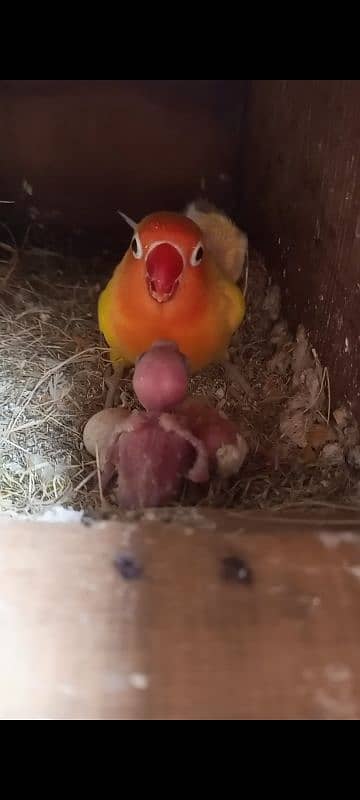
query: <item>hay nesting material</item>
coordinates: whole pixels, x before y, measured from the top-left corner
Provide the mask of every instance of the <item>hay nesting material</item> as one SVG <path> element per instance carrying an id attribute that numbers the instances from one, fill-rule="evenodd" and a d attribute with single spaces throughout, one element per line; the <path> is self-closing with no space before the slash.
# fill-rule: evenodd
<path id="1" fill-rule="evenodd" d="M 63 273 L 51 265 L 40 264 L 33 272 L 28 264 L 21 263 L 9 277 L 6 265 L 0 275 L 0 397 L 1 408 L 0 425 L 0 512 L 36 513 L 59 502 L 80 506 L 97 503 L 97 494 L 85 482 L 94 467 L 83 447 L 82 430 L 87 418 L 103 406 L 105 354 L 97 332 L 96 311 L 97 288 L 82 278 L 73 280 L 73 269 Z"/>
<path id="2" fill-rule="evenodd" d="M 56 504 L 89 511 L 101 508 L 97 464 L 83 449 L 82 434 L 86 421 L 104 406 L 108 368 L 108 355 L 99 334 L 97 321 L 98 275 L 89 276 L 85 268 L 37 255 L 30 260 L 21 259 L 9 275 L 9 264 L 0 265 L 0 513 L 38 514 Z M 358 427 L 347 407 L 331 410 L 331 388 L 328 370 L 320 364 L 301 326 L 294 339 L 281 316 L 281 299 L 279 289 L 271 283 L 263 262 L 256 253 L 251 253 L 247 272 L 247 313 L 245 322 L 233 337 L 227 361 L 211 366 L 191 379 L 192 394 L 207 399 L 237 422 L 250 447 L 249 457 L 236 479 L 214 479 L 205 494 L 194 486 L 184 489 L 182 505 L 235 507 L 241 510 L 332 507 L 360 508 L 360 443 Z M 131 388 L 131 372 L 121 380 L 116 403 L 131 409 L 139 407 Z"/>

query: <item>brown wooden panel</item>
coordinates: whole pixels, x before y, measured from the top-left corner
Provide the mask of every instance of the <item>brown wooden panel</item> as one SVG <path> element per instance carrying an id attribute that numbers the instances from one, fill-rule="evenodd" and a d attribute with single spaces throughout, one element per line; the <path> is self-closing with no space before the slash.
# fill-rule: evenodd
<path id="1" fill-rule="evenodd" d="M 358 520 L 335 524 L 325 520 L 290 522 L 264 519 L 259 514 L 249 521 L 230 512 L 206 514 L 193 510 L 193 518 L 182 523 L 101 523 L 88 529 L 79 524 L 16 523 L 3 520 L 0 545 L 0 719 L 360 719 L 360 653 L 359 640 L 360 590 L 360 541 Z M 245 560 L 254 573 L 250 586 L 222 578 L 222 560 L 234 556 Z M 119 554 L 134 556 L 143 567 L 143 576 L 136 581 L 124 581 L 112 563 Z"/>
<path id="2" fill-rule="evenodd" d="M 360 413 L 359 303 L 360 292 L 360 80 L 259 80 L 249 81 L 246 117 L 246 133 L 242 148 L 243 170 L 241 183 L 241 217 L 247 224 L 251 235 L 267 257 L 271 268 L 280 278 L 284 292 L 284 312 L 294 324 L 304 321 L 324 363 L 330 366 L 334 399 L 346 396 Z"/>
<path id="3" fill-rule="evenodd" d="M 61 211 L 65 223 L 77 226 L 89 225 L 97 227 L 122 228 L 115 211 L 120 207 L 135 218 L 158 208 L 179 209 L 200 191 L 201 178 L 206 178 L 208 186 L 213 186 L 220 199 L 230 189 L 218 176 L 231 172 L 237 158 L 240 122 L 237 110 L 237 98 L 241 90 L 242 81 L 106 81 L 0 81 L 0 198 L 17 196 L 17 190 L 24 176 L 34 187 L 34 202 L 42 209 Z"/>

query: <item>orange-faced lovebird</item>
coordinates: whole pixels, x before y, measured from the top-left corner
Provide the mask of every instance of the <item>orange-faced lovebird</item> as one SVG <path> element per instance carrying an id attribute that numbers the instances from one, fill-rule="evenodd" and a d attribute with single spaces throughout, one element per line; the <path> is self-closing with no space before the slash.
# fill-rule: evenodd
<path id="1" fill-rule="evenodd" d="M 158 340 L 174 341 L 188 360 L 192 373 L 225 356 L 232 335 L 243 320 L 246 304 L 241 290 L 222 270 L 222 266 L 206 248 L 200 228 L 194 221 L 182 214 L 160 212 L 149 215 L 136 225 L 129 247 L 99 299 L 99 325 L 109 347 L 112 366 L 132 364 Z"/>

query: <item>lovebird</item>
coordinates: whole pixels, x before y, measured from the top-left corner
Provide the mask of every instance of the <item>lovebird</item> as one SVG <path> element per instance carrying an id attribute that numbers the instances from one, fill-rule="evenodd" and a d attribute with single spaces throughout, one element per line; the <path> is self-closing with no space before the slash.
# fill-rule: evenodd
<path id="1" fill-rule="evenodd" d="M 157 341 L 173 341 L 188 360 L 190 372 L 196 372 L 210 363 L 224 358 L 232 336 L 243 320 L 245 313 L 245 301 L 242 291 L 225 272 L 205 245 L 201 230 L 195 222 L 185 215 L 167 212 L 157 212 L 145 217 L 139 224 L 130 223 L 134 229 L 130 245 L 99 298 L 98 315 L 100 329 L 110 349 L 110 359 L 115 370 L 132 364 Z"/>

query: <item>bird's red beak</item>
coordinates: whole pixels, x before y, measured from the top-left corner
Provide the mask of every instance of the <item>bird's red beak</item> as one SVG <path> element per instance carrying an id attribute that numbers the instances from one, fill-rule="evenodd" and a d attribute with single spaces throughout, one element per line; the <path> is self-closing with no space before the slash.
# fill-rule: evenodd
<path id="1" fill-rule="evenodd" d="M 147 273 L 146 277 L 149 292 L 152 298 L 161 303 L 170 300 L 177 288 L 180 276 L 183 270 L 184 264 L 181 253 L 170 243 L 164 242 L 155 246 L 149 253 L 146 260 Z"/>

